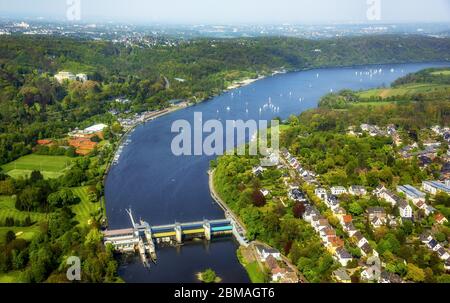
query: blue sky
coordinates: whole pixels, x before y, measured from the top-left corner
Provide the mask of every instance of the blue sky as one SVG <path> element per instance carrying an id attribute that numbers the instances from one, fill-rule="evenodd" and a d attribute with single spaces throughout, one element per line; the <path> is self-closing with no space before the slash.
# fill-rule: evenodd
<path id="1" fill-rule="evenodd" d="M 367 0 L 80 0 L 81 4 L 81 14 L 82 20 L 91 21 L 99 20 L 148 22 L 183 23 L 318 23 L 341 22 L 367 22 L 366 14 L 368 7 Z M 381 2 L 381 22 L 450 22 L 450 0 L 368 0 Z M 67 0 L 0 0 L 0 15 L 11 17 L 22 16 L 64 19 L 67 11 Z"/>

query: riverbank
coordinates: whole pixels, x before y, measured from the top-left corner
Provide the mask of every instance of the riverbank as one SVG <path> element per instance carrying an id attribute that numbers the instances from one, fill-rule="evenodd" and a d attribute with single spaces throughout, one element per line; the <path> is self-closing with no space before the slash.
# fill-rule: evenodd
<path id="1" fill-rule="evenodd" d="M 240 263 L 246 270 L 252 283 L 262 283 L 267 282 L 264 264 L 259 261 L 258 255 L 256 249 L 256 245 L 261 245 L 266 247 L 272 249 L 268 244 L 256 240 L 246 245 L 241 245 L 237 251 L 237 255 Z M 208 171 L 209 179 L 209 186 L 212 197 L 225 212 L 227 215 L 232 217 L 234 221 L 238 223 L 246 234 L 246 228 L 244 223 L 240 219 L 220 197 L 215 188 L 214 183 L 214 170 Z M 301 283 L 307 283 L 306 279 L 297 268 L 286 256 L 280 254 L 282 261 L 294 272 L 295 272 Z"/>

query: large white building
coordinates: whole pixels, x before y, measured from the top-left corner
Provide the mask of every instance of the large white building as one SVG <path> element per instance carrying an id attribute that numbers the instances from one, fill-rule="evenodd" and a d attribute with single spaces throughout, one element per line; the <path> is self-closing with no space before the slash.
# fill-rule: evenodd
<path id="1" fill-rule="evenodd" d="M 435 195 L 440 192 L 444 192 L 445 193 L 450 194 L 450 187 L 446 185 L 443 183 L 436 181 L 424 181 L 423 180 L 422 185 L 423 190 L 433 195 Z"/>
<path id="2" fill-rule="evenodd" d="M 397 191 L 404 194 L 408 200 L 412 201 L 415 205 L 416 204 L 421 201 L 424 202 L 425 202 L 425 200 L 426 194 L 420 191 L 416 188 L 410 185 L 402 185 L 404 186 L 399 186 L 397 187 Z"/>
<path id="3" fill-rule="evenodd" d="M 70 72 L 62 71 L 60 72 L 54 76 L 56 80 L 60 83 L 62 83 L 67 80 L 69 81 L 73 81 L 76 80 L 76 76 L 72 73 Z"/>
<path id="4" fill-rule="evenodd" d="M 104 129 L 108 127 L 107 125 L 103 124 L 97 124 L 95 125 L 94 125 L 85 129 L 84 128 L 84 133 L 87 134 L 92 134 L 97 133 L 104 130 Z"/>

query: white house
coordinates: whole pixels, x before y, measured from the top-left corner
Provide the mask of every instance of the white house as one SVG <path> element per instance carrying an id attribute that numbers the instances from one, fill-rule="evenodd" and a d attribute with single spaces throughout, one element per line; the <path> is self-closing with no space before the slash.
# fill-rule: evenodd
<path id="1" fill-rule="evenodd" d="M 340 247 L 336 249 L 336 251 L 335 255 L 337 259 L 342 266 L 347 266 L 347 265 L 352 259 L 351 255 L 345 249 L 345 248 Z"/>
<path id="2" fill-rule="evenodd" d="M 378 271 L 377 271 L 370 267 L 366 268 L 361 272 L 361 278 L 364 280 L 369 281 L 373 281 L 378 280 Z"/>
<path id="3" fill-rule="evenodd" d="M 447 186 L 443 183 L 436 181 L 424 181 L 423 180 L 422 185 L 423 190 L 433 195 L 435 195 L 439 192 L 443 192 L 449 194 L 450 194 L 450 187 Z"/>
<path id="4" fill-rule="evenodd" d="M 326 200 L 327 198 L 327 193 L 326 189 L 322 188 L 316 188 L 315 191 L 315 195 L 321 199 L 322 200 Z"/>
<path id="5" fill-rule="evenodd" d="M 340 186 L 335 186 L 337 187 L 331 187 L 331 193 L 336 196 L 343 195 L 341 194 L 346 194 L 347 192 L 347 191 L 344 187 Z"/>
<path id="6" fill-rule="evenodd" d="M 348 191 L 350 195 L 357 196 L 363 196 L 367 194 L 367 190 L 362 186 L 352 185 L 354 186 L 350 186 Z"/>
<path id="7" fill-rule="evenodd" d="M 333 210 L 338 208 L 339 206 L 339 202 L 335 195 L 328 195 L 325 201 L 325 204 L 330 208 Z"/>
<path id="8" fill-rule="evenodd" d="M 389 203 L 393 206 L 398 205 L 396 204 L 402 200 L 396 195 L 389 190 L 384 187 L 379 187 L 381 188 L 377 188 L 374 192 L 376 196 L 380 199 L 383 199 Z"/>
<path id="9" fill-rule="evenodd" d="M 270 191 L 266 189 L 261 189 L 260 191 L 262 195 L 263 193 L 264 198 L 265 197 L 270 194 Z"/>
<path id="10" fill-rule="evenodd" d="M 80 74 L 76 74 L 76 80 L 83 82 L 87 81 L 88 80 L 88 76 L 87 75 L 83 73 L 78 73 Z"/>
<path id="11" fill-rule="evenodd" d="M 402 201 L 398 203 L 399 213 L 400 211 L 400 217 L 403 219 L 410 219 L 413 217 L 412 212 L 413 211 L 412 208 L 406 201 L 402 200 Z"/>
<path id="12" fill-rule="evenodd" d="M 254 167 L 252 170 L 253 174 L 256 175 L 261 175 L 264 171 L 265 169 L 261 166 L 256 166 L 258 167 Z"/>
<path id="13" fill-rule="evenodd" d="M 67 80 L 71 81 L 75 81 L 76 80 L 76 76 L 72 73 L 70 72 L 62 71 L 60 72 L 54 76 L 56 80 L 60 83 L 62 83 Z"/>
<path id="14" fill-rule="evenodd" d="M 439 248 L 437 251 L 436 251 L 441 260 L 448 260 L 450 258 L 450 254 L 448 253 L 444 247 Z"/>
<path id="15" fill-rule="evenodd" d="M 258 255 L 261 261 L 261 262 L 265 262 L 268 257 L 271 256 L 275 258 L 277 260 L 281 260 L 281 255 L 279 251 L 275 249 L 266 247 L 262 245 L 255 245 L 255 248 Z"/>

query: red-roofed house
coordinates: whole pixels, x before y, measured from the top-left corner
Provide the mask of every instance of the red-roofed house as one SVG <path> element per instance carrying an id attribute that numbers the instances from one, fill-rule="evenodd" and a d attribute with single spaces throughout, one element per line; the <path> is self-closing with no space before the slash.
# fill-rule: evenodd
<path id="1" fill-rule="evenodd" d="M 443 214 L 440 213 L 437 213 L 435 216 L 435 221 L 439 224 L 443 224 L 449 221 L 447 219 Z"/>

